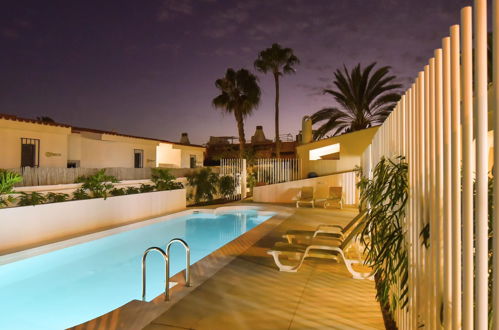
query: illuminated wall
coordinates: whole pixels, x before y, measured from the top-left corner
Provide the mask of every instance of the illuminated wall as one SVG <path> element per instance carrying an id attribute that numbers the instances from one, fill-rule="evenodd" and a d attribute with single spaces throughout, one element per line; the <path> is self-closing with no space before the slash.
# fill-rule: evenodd
<path id="1" fill-rule="evenodd" d="M 67 161 L 68 137 L 71 132 L 69 127 L 49 125 L 44 124 L 2 119 L 0 117 L 0 168 L 17 168 L 21 166 L 21 138 L 40 139 L 39 154 L 39 165 L 42 167 L 66 167 Z"/>
<path id="2" fill-rule="evenodd" d="M 297 146 L 297 156 L 302 160 L 302 177 L 306 177 L 309 172 L 314 172 L 320 175 L 324 175 L 351 170 L 360 165 L 361 155 L 370 143 L 379 127 L 374 127 L 338 136 L 317 141 L 307 144 Z M 339 149 L 339 159 L 335 160 L 328 159 L 327 155 L 336 153 Z"/>

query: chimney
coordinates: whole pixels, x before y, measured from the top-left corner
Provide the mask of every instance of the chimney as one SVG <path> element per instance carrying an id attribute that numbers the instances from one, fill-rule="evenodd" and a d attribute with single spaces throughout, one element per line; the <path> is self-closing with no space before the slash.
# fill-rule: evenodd
<path id="1" fill-rule="evenodd" d="M 313 141 L 312 126 L 312 121 L 310 117 L 308 116 L 304 116 L 302 120 L 302 130 L 301 132 L 302 136 L 301 140 L 301 144 L 305 144 L 309 143 Z"/>
<path id="2" fill-rule="evenodd" d="M 267 138 L 266 140 L 263 130 L 263 126 L 259 125 L 260 126 L 256 126 L 256 130 L 254 135 L 252 136 L 251 141 L 253 143 L 263 143 L 267 142 Z"/>
<path id="3" fill-rule="evenodd" d="M 188 138 L 188 133 L 182 133 L 181 136 L 180 143 L 183 144 L 190 144 L 189 137 Z"/>

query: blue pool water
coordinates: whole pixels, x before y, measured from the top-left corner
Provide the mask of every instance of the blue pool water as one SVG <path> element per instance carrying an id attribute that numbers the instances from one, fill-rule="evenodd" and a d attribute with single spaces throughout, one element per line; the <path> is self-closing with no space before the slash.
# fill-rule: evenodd
<path id="1" fill-rule="evenodd" d="M 141 260 L 144 250 L 154 245 L 164 249 L 169 240 L 176 237 L 184 239 L 191 247 L 191 264 L 197 261 L 251 229 L 270 217 L 260 215 L 255 211 L 238 211 L 225 214 L 214 215 L 207 213 L 193 214 L 172 219 L 65 248 L 41 255 L 0 266 L 0 329 L 62 329 L 76 325 L 106 313 L 134 299 L 141 299 Z M 147 300 L 152 299 L 163 292 L 165 280 L 163 276 L 164 266 L 161 256 L 152 252 L 147 259 Z M 176 244 L 171 247 L 171 275 L 185 269 L 185 252 L 180 245 Z"/>

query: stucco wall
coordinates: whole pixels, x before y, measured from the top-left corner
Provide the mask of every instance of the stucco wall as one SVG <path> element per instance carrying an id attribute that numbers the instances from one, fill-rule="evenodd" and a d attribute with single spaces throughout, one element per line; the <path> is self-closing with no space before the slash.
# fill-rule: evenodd
<path id="1" fill-rule="evenodd" d="M 60 193 L 64 193 L 70 195 L 77 189 L 81 187 L 82 183 L 75 183 L 71 184 L 65 184 L 47 185 L 29 186 L 15 187 L 13 190 L 16 192 L 32 192 L 47 193 L 51 192 Z M 140 184 L 153 185 L 152 181 L 148 179 L 143 179 L 139 180 L 125 180 L 112 184 L 116 188 L 126 188 L 131 186 L 134 187 L 140 187 Z"/>
<path id="2" fill-rule="evenodd" d="M 328 195 L 329 187 L 335 187 L 339 186 L 343 187 L 343 196 L 345 205 L 354 205 L 358 203 L 358 192 L 355 185 L 356 181 L 355 172 L 348 172 L 339 174 L 331 175 L 308 179 L 299 180 L 269 185 L 254 187 L 253 192 L 253 202 L 276 203 L 295 203 L 297 195 L 302 187 L 314 187 L 315 191 L 315 198 L 326 198 Z"/>
<path id="3" fill-rule="evenodd" d="M 360 166 L 362 154 L 367 147 L 371 142 L 379 127 L 375 127 L 366 129 L 318 141 L 303 145 L 297 146 L 297 155 L 302 161 L 302 177 L 306 177 L 309 172 L 315 172 L 319 175 L 325 175 L 337 172 L 351 170 L 356 166 Z M 309 152 L 310 150 L 335 144 L 340 143 L 340 156 L 339 160 L 309 160 Z"/>
<path id="4" fill-rule="evenodd" d="M 21 138 L 40 139 L 40 166 L 45 167 L 66 167 L 67 163 L 68 137 L 70 133 L 70 128 L 30 123 L 0 119 L 0 147 L 1 151 L 0 162 L 0 168 L 16 168 L 21 166 Z"/>
<path id="5" fill-rule="evenodd" d="M 40 145 L 40 167 L 52 167 L 67 168 L 68 161 L 79 161 L 78 167 L 91 168 L 122 167 L 127 168 L 134 168 L 134 149 L 143 150 L 143 167 L 159 167 L 190 168 L 190 155 L 196 155 L 196 167 L 203 166 L 205 148 L 195 146 L 181 145 L 140 138 L 77 129 L 72 133 L 70 127 L 52 125 L 5 119 L 0 119 L 0 146 L 2 153 L 0 160 L 0 168 L 18 168 L 21 164 L 21 138 L 40 139 Z"/>
<path id="6" fill-rule="evenodd" d="M 80 133 L 73 133 L 69 139 L 70 160 L 80 160 L 80 167 L 89 168 L 120 167 L 134 168 L 134 149 L 142 149 L 144 156 L 143 167 L 156 167 L 156 150 L 157 142 L 132 138 L 122 137 L 121 138 L 103 134 L 101 139 L 92 138 Z"/>
<path id="7" fill-rule="evenodd" d="M 174 148 L 177 149 L 181 150 L 181 162 L 180 167 L 183 168 L 189 168 L 190 166 L 190 155 L 195 155 L 196 157 L 196 167 L 201 167 L 203 166 L 204 158 L 204 154 L 205 148 L 187 146 L 181 145 L 175 145 Z"/>
<path id="8" fill-rule="evenodd" d="M 181 150 L 177 149 L 174 149 L 174 144 L 160 143 L 156 149 L 156 167 L 179 168 L 181 167 Z"/>
<path id="9" fill-rule="evenodd" d="M 10 251 L 17 250 L 86 233 L 124 224 L 128 222 L 155 217 L 167 213 L 181 210 L 186 207 L 186 193 L 184 188 L 177 190 L 112 197 L 105 199 L 94 199 L 30 206 L 0 209 L 0 254 Z"/>

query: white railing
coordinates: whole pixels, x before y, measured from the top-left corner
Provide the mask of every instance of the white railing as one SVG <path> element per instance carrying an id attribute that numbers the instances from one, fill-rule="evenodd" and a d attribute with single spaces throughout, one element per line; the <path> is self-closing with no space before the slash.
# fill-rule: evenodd
<path id="1" fill-rule="evenodd" d="M 489 159 L 490 146 L 488 141 L 489 127 L 495 143 L 499 145 L 499 113 L 496 108 L 499 103 L 499 84 L 488 84 L 487 71 L 487 0 L 476 0 L 473 7 L 464 7 L 461 12 L 461 24 L 450 27 L 450 36 L 442 39 L 442 48 L 435 50 L 434 55 L 402 97 L 392 113 L 376 134 L 369 148 L 364 152 L 362 164 L 365 175 L 371 175 L 371 170 L 382 157 L 405 156 L 409 166 L 410 197 L 406 222 L 406 235 L 409 254 L 409 305 L 403 309 L 397 308 L 393 314 L 399 329 L 417 329 L 421 327 L 428 329 L 487 329 L 489 320 L 488 265 L 488 189 L 490 161 L 499 162 L 499 148 L 493 148 L 493 159 Z M 499 296 L 498 292 L 499 276 L 499 241 L 494 235 L 493 254 L 494 263 L 492 308 L 494 329 L 499 329 Z M 494 0 L 493 19 L 493 81 L 499 81 L 499 0 Z M 426 222 L 430 227 L 430 245 L 428 249 L 422 246 L 420 234 Z M 499 207 L 499 181 L 494 180 L 493 210 Z M 499 221 L 494 213 L 494 232 L 499 231 Z M 493 121 L 488 124 L 488 109 L 493 109 Z M 492 93 L 493 105 L 488 106 L 488 89 Z M 494 167 L 494 177 L 498 175 L 499 168 Z"/>
<path id="2" fill-rule="evenodd" d="M 256 174 L 256 180 L 263 183 L 270 184 L 292 181 L 301 179 L 301 161 L 298 159 L 286 159 L 269 158 L 267 159 L 256 159 L 253 166 Z"/>
<path id="3" fill-rule="evenodd" d="M 235 185 L 235 190 L 234 194 L 229 197 L 233 200 L 242 199 L 246 198 L 247 190 L 247 186 L 246 163 L 246 159 L 237 158 L 235 159 L 220 159 L 220 176 L 229 176 L 233 178 Z"/>

